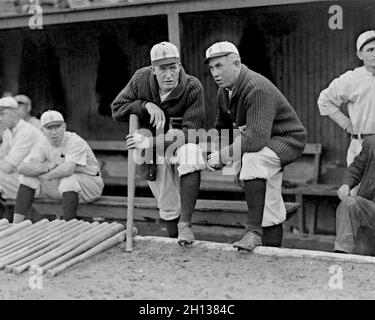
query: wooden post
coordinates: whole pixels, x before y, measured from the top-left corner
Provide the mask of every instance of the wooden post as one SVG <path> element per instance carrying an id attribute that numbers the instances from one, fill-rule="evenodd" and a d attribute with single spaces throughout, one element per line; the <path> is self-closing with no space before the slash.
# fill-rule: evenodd
<path id="1" fill-rule="evenodd" d="M 176 12 L 170 12 L 172 13 L 168 13 L 168 34 L 169 42 L 170 42 L 177 46 L 178 49 L 181 50 L 180 43 L 180 33 L 179 14 Z"/>

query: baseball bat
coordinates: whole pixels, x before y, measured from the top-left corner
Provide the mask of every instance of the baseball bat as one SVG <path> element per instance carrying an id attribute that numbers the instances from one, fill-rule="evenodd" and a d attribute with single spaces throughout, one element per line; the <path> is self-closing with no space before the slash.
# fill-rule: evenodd
<path id="1" fill-rule="evenodd" d="M 2 219 L 0 219 L 0 226 L 6 225 L 10 224 L 9 223 L 8 219 L 4 218 Z"/>
<path id="2" fill-rule="evenodd" d="M 62 256 L 53 261 L 43 266 L 42 271 L 43 272 L 48 270 L 80 254 L 97 245 L 107 239 L 124 230 L 124 226 L 118 223 L 112 224 L 96 236 L 83 243 L 79 246 L 73 250 L 68 252 Z"/>
<path id="3" fill-rule="evenodd" d="M 32 224 L 33 223 L 29 220 L 26 220 L 18 224 L 12 225 L 13 226 L 5 230 L 0 232 L 0 239 L 1 239 L 12 234 L 14 234 L 18 232 L 23 229 Z"/>
<path id="4" fill-rule="evenodd" d="M 15 262 L 47 246 L 53 242 L 56 238 L 60 236 L 62 230 L 60 229 L 56 231 L 50 231 L 47 235 L 43 235 L 43 238 L 34 243 L 25 246 L 14 252 L 9 253 L 6 255 L 1 256 L 0 261 L 0 269 L 4 268 L 8 264 Z M 69 224 L 70 221 L 63 225 L 64 228 L 70 227 Z"/>
<path id="5" fill-rule="evenodd" d="M 124 241 L 128 234 L 127 229 L 111 237 L 83 253 L 64 263 L 54 268 L 47 271 L 47 277 L 53 277 L 70 267 L 89 258 L 110 248 Z M 132 236 L 136 234 L 136 229 L 133 229 Z"/>
<path id="6" fill-rule="evenodd" d="M 74 238 L 66 244 L 53 250 L 31 262 L 30 265 L 31 270 L 35 269 L 34 265 L 39 268 L 51 261 L 57 258 L 74 249 L 86 241 L 102 231 L 109 224 L 105 222 L 92 228 L 80 235 Z M 0 266 L 1 269 L 1 263 Z"/>
<path id="7" fill-rule="evenodd" d="M 0 248 L 4 249 L 0 249 L 0 253 L 5 249 L 3 248 L 8 247 L 13 244 L 28 236 L 37 230 L 39 227 L 48 223 L 48 219 L 42 219 L 36 223 L 29 226 L 22 230 L 20 235 L 16 234 L 7 237 L 1 241 L 0 242 Z"/>
<path id="8" fill-rule="evenodd" d="M 136 171 L 136 163 L 134 158 L 136 150 L 131 148 L 128 152 L 128 166 L 127 171 L 128 169 L 127 200 L 127 233 L 126 252 L 132 252 L 133 250 L 132 232 L 133 228 L 134 214 L 135 187 Z M 133 134 L 137 130 L 139 125 L 138 116 L 131 113 L 129 123 L 129 134 Z"/>
<path id="9" fill-rule="evenodd" d="M 30 254 L 23 258 L 5 266 L 5 271 L 8 272 L 12 271 L 14 273 L 19 274 L 26 270 L 36 259 L 46 254 L 54 249 L 63 247 L 68 241 L 91 228 L 93 228 L 87 222 L 83 224 L 76 225 L 70 230 L 66 230 L 61 234 L 57 235 L 50 243 L 47 247 Z"/>
<path id="10" fill-rule="evenodd" d="M 6 256 L 13 254 L 25 247 L 29 246 L 33 244 L 34 245 L 41 243 L 48 237 L 52 234 L 69 227 L 72 223 L 68 224 L 61 220 L 54 220 L 57 222 L 51 223 L 44 229 L 37 229 L 32 232 L 27 238 L 23 239 L 16 243 L 8 246 L 0 253 L 0 261 Z"/>

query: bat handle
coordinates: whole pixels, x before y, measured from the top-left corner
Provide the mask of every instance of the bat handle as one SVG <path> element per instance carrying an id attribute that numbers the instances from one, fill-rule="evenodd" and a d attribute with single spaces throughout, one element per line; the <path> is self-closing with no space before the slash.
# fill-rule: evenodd
<path id="1" fill-rule="evenodd" d="M 133 251 L 133 232 L 132 234 L 133 227 L 134 213 L 133 215 L 134 209 L 135 187 L 135 176 L 136 164 L 134 158 L 134 152 L 137 152 L 133 149 L 128 150 L 128 185 L 127 183 L 128 189 L 128 194 L 127 217 L 127 232 L 126 251 L 129 252 Z M 131 113 L 129 121 L 129 134 L 133 134 L 137 130 L 139 125 L 138 116 Z"/>

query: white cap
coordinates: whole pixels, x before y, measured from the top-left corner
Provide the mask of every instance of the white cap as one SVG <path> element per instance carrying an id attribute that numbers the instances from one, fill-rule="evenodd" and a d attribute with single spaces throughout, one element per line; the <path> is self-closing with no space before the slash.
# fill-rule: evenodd
<path id="1" fill-rule="evenodd" d="M 236 47 L 233 43 L 226 41 L 222 41 L 224 42 L 218 42 L 209 47 L 206 51 L 206 57 L 204 61 L 205 64 L 207 64 L 209 59 L 212 58 L 216 57 L 225 56 L 232 53 L 239 55 L 238 49 Z"/>
<path id="2" fill-rule="evenodd" d="M 357 51 L 360 51 L 363 47 L 363 46 L 372 41 L 375 40 L 375 30 L 370 30 L 363 33 L 358 37 L 356 45 L 357 49 Z"/>
<path id="3" fill-rule="evenodd" d="M 12 97 L 8 96 L 6 97 L 0 98 L 0 109 L 10 108 L 15 109 L 13 108 L 18 108 L 18 102 Z"/>
<path id="4" fill-rule="evenodd" d="M 174 63 L 180 63 L 180 57 L 179 52 L 177 48 L 174 44 L 167 42 L 162 42 L 153 46 L 150 52 L 151 62 L 153 66 Z"/>
<path id="5" fill-rule="evenodd" d="M 53 110 L 48 110 L 42 114 L 40 120 L 42 128 L 49 124 L 62 123 L 64 123 L 64 119 L 61 113 L 57 111 Z"/>

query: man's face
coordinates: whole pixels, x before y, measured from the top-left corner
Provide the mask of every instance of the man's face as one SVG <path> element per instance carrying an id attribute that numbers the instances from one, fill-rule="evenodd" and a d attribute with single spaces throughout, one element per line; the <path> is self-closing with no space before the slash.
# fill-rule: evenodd
<path id="1" fill-rule="evenodd" d="M 1 126 L 4 126 L 10 129 L 13 129 L 17 123 L 18 118 L 17 117 L 17 110 L 9 108 L 4 109 L 0 110 L 0 122 Z"/>
<path id="2" fill-rule="evenodd" d="M 177 82 L 178 82 L 180 69 L 181 69 L 180 64 L 176 63 L 171 63 L 171 64 L 155 66 L 152 67 L 152 71 L 155 76 L 156 76 L 159 87 L 161 91 L 163 91 L 167 92 L 171 90 L 176 86 Z"/>
<path id="3" fill-rule="evenodd" d="M 29 114 L 31 109 L 30 105 L 23 103 L 25 102 L 19 101 L 18 102 L 18 106 L 19 104 L 18 110 L 19 114 L 22 119 L 25 119 L 28 114 Z"/>
<path id="4" fill-rule="evenodd" d="M 357 52 L 359 59 L 363 61 L 365 67 L 373 69 L 375 69 L 375 40 L 368 43 L 364 46 L 363 47 L 361 51 Z"/>
<path id="5" fill-rule="evenodd" d="M 66 124 L 61 122 L 57 123 L 53 123 L 49 124 L 42 128 L 43 133 L 51 144 L 51 145 L 55 147 L 59 147 L 61 144 L 64 138 L 64 134 L 66 129 Z"/>
<path id="6" fill-rule="evenodd" d="M 232 89 L 236 82 L 238 77 L 239 65 L 237 65 L 235 61 L 227 56 L 222 56 L 220 57 L 215 57 L 210 59 L 208 65 L 212 76 L 219 87 L 223 88 L 227 88 Z"/>

